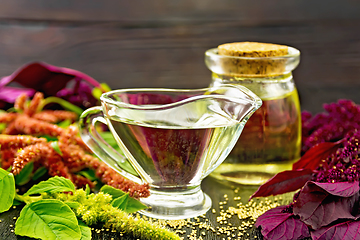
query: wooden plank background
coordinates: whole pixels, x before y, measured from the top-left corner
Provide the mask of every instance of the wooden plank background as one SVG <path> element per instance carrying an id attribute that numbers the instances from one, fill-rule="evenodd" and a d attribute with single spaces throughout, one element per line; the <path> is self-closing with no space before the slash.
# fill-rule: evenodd
<path id="1" fill-rule="evenodd" d="M 294 71 L 295 80 L 300 93 L 302 108 L 314 112 L 322 111 L 322 103 L 334 102 L 341 98 L 349 98 L 360 104 L 360 1 L 352 0 L 320 0 L 314 1 L 292 0 L 253 1 L 237 0 L 182 0 L 132 1 L 90 0 L 18 0 L 6 1 L 0 0 L 0 76 L 8 75 L 25 63 L 36 61 L 42 61 L 55 65 L 73 68 L 84 72 L 102 82 L 107 82 L 113 89 L 133 87 L 161 87 L 186 88 L 205 87 L 210 83 L 211 75 L 204 63 L 204 51 L 223 43 L 238 41 L 254 41 L 278 43 L 297 47 L 302 53 L 300 66 Z"/>

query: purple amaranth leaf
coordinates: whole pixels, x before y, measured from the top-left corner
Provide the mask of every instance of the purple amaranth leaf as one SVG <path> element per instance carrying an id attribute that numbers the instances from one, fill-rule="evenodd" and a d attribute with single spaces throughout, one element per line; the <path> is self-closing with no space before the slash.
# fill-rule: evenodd
<path id="1" fill-rule="evenodd" d="M 297 218 L 291 213 L 285 213 L 283 210 L 288 206 L 280 206 L 269 210 L 260 216 L 257 220 L 255 224 L 256 228 L 257 227 L 261 226 L 261 232 L 264 238 L 264 239 L 279 240 L 289 240 L 300 239 L 310 237 L 310 234 L 307 226 Z"/>
<path id="2" fill-rule="evenodd" d="M 10 103 L 14 103 L 16 99 L 20 94 L 25 92 L 30 97 L 37 91 L 44 93 L 45 97 L 50 96 L 57 96 L 58 92 L 66 88 L 69 82 L 74 80 L 80 83 L 74 86 L 82 86 L 72 89 L 69 95 L 74 96 L 78 95 L 82 97 L 86 94 L 87 98 L 83 99 L 81 103 L 73 103 L 81 107 L 86 108 L 98 101 L 92 96 L 91 89 L 96 87 L 102 89 L 101 85 L 93 78 L 79 71 L 67 68 L 59 67 L 44 63 L 39 62 L 35 62 L 23 66 L 9 76 L 3 77 L 0 81 L 0 100 Z M 25 88 L 16 88 L 16 92 L 13 87 L 7 85 L 13 82 L 16 82 Z M 82 81 L 86 82 L 87 89 Z"/>
<path id="3" fill-rule="evenodd" d="M 309 169 L 302 169 L 300 170 L 290 170 L 281 172 L 277 174 L 262 185 L 258 189 L 251 197 L 250 199 L 254 197 L 265 197 L 267 196 L 281 194 L 289 192 L 294 191 L 304 186 L 307 181 L 311 179 L 313 171 Z"/>
<path id="4" fill-rule="evenodd" d="M 332 184 L 340 184 L 336 187 L 329 187 L 329 185 L 323 185 L 313 182 L 308 182 L 300 192 L 294 204 L 293 211 L 295 215 L 299 216 L 302 221 L 313 229 L 315 230 L 327 225 L 339 219 L 357 219 L 352 213 L 355 212 L 354 206 L 357 205 L 359 195 L 359 191 L 355 192 L 351 190 L 341 192 L 340 188 L 345 186 L 349 187 L 353 184 L 335 183 Z M 328 190 L 337 194 L 340 193 L 349 197 L 342 197 L 338 195 L 333 195 L 328 192 Z"/>
<path id="5" fill-rule="evenodd" d="M 54 66 L 46 63 L 39 62 L 35 62 L 23 66 L 17 70 L 9 76 L 3 78 L 0 83 L 0 88 L 8 84 L 13 81 L 17 82 L 23 86 L 29 88 L 43 88 L 45 93 L 49 91 L 54 95 L 58 91 L 63 88 L 66 83 L 70 80 L 76 77 L 86 80 L 87 82 L 95 87 L 100 87 L 100 84 L 96 80 L 89 76 L 79 71 L 68 68 Z"/>
<path id="6" fill-rule="evenodd" d="M 350 220 L 348 221 L 342 222 L 334 225 L 323 227 L 315 231 L 311 231 L 311 236 L 313 240 L 322 240 L 337 239 L 341 240 L 352 239 L 360 239 L 360 221 L 356 221 Z"/>
<path id="7" fill-rule="evenodd" d="M 353 182 L 343 182 L 331 183 L 327 183 L 311 182 L 321 188 L 330 194 L 336 196 L 344 197 L 348 197 L 352 196 L 358 192 L 359 192 L 360 189 L 358 180 Z"/>
<path id="8" fill-rule="evenodd" d="M 73 89 L 69 88 L 65 88 L 57 92 L 56 96 L 60 98 L 64 99 L 78 106 L 83 106 L 86 108 L 91 107 L 98 104 L 98 99 L 94 98 L 94 97 L 92 93 L 92 89 L 87 82 L 81 82 L 81 79 L 77 78 L 75 78 L 76 83 Z"/>
<path id="9" fill-rule="evenodd" d="M 1 100 L 8 103 L 14 103 L 17 97 L 22 94 L 24 93 L 29 97 L 34 95 L 35 94 L 35 90 L 31 89 L 21 88 L 12 87 L 6 86 L 8 87 L 1 88 L 0 93 L 0 100 Z"/>
<path id="10" fill-rule="evenodd" d="M 340 141 L 335 143 L 333 142 L 326 142 L 320 143 L 309 149 L 298 161 L 293 164 L 293 170 L 304 169 L 309 169 L 313 170 L 317 169 L 321 162 L 328 157 L 328 156 L 336 151 L 341 143 Z"/>

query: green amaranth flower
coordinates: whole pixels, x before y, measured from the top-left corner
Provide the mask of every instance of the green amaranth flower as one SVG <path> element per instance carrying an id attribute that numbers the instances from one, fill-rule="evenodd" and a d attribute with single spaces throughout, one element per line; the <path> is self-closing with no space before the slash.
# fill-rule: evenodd
<path id="1" fill-rule="evenodd" d="M 102 192 L 87 195 L 85 191 L 81 189 L 77 189 L 73 195 L 60 193 L 61 194 L 53 194 L 51 197 L 61 200 L 67 203 L 75 202 L 80 203 L 74 209 L 75 214 L 89 226 L 97 224 L 104 224 L 104 227 L 116 230 L 119 232 L 129 234 L 136 238 L 145 239 L 165 239 L 163 240 L 181 239 L 177 234 L 160 225 L 131 215 L 111 205 L 112 199 L 111 195 Z"/>

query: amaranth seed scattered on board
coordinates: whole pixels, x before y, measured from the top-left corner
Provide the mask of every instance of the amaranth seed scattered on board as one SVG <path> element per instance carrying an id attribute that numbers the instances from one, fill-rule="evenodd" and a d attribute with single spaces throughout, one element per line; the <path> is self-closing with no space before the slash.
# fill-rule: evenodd
<path id="1" fill-rule="evenodd" d="M 283 197 L 271 197 L 267 198 L 250 200 L 249 202 L 245 203 L 240 202 L 233 206 L 229 206 L 229 197 L 225 194 L 222 200 L 218 203 L 219 207 L 219 211 L 213 208 L 214 209 L 209 210 L 209 214 L 215 215 L 217 224 L 219 226 L 211 226 L 213 225 L 205 215 L 203 215 L 191 219 L 173 220 L 167 220 L 149 219 L 152 221 L 157 222 L 162 225 L 168 227 L 182 237 L 182 239 L 194 239 L 201 240 L 205 236 L 211 234 L 217 236 L 221 239 L 227 240 L 230 239 L 249 239 L 250 237 L 249 231 L 253 228 L 257 218 L 269 209 L 279 206 L 283 204 Z M 241 200 L 241 196 L 234 196 L 232 200 L 237 201 Z M 236 217 L 240 220 L 240 224 L 234 224 L 234 219 Z M 233 191 L 235 195 L 240 191 L 236 187 Z M 257 238 L 257 235 L 252 237 Z"/>

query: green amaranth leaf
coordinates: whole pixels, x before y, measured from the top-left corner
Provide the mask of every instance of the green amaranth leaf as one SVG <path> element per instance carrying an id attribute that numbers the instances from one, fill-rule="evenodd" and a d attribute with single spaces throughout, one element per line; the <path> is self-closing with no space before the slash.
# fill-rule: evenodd
<path id="1" fill-rule="evenodd" d="M 48 170 L 44 167 L 39 167 L 41 168 L 38 168 L 35 172 L 32 177 L 32 180 L 36 181 L 37 180 L 46 174 Z"/>
<path id="2" fill-rule="evenodd" d="M 112 206 L 116 207 L 122 210 L 127 213 L 133 213 L 143 209 L 145 209 L 148 207 L 139 201 L 135 199 L 130 197 L 128 193 L 126 193 L 126 194 L 113 200 L 111 204 L 112 204 Z"/>
<path id="3" fill-rule="evenodd" d="M 117 151 L 121 154 L 123 155 L 123 154 L 116 141 L 111 132 L 107 131 L 104 131 L 99 133 L 102 138 L 111 146 Z"/>
<path id="4" fill-rule="evenodd" d="M 77 173 L 76 174 L 76 175 L 80 175 L 88 179 L 93 182 L 95 181 L 96 184 L 94 188 L 95 190 L 99 190 L 104 184 L 102 183 L 98 177 L 96 177 L 95 171 L 91 169 L 86 169 L 81 171 Z"/>
<path id="5" fill-rule="evenodd" d="M 87 226 L 84 222 L 78 219 L 78 223 L 81 231 L 81 240 L 91 240 L 91 228 Z"/>
<path id="6" fill-rule="evenodd" d="M 60 148 L 58 144 L 58 141 L 54 141 L 50 143 L 51 147 L 61 156 L 63 155 Z"/>
<path id="7" fill-rule="evenodd" d="M 74 112 L 80 116 L 82 114 L 83 110 L 79 107 L 63 99 L 56 97 L 53 96 L 45 98 L 42 104 L 42 106 L 44 106 L 50 103 L 56 103 L 60 105 L 65 109 L 69 111 L 70 111 Z"/>
<path id="8" fill-rule="evenodd" d="M 112 206 L 118 208 L 122 210 L 124 210 L 126 203 L 123 202 L 127 201 L 127 196 L 125 193 L 123 196 L 116 198 L 111 202 Z"/>
<path id="9" fill-rule="evenodd" d="M 19 174 L 15 176 L 15 181 L 16 185 L 21 186 L 27 183 L 31 180 L 32 176 L 32 172 L 34 168 L 33 162 L 29 162 L 31 163 L 26 164 L 22 170 L 21 170 Z"/>
<path id="10" fill-rule="evenodd" d="M 6 112 L 12 113 L 13 112 L 18 113 L 16 112 L 22 113 L 23 111 L 24 110 L 20 110 L 13 107 L 12 107 L 8 109 L 7 110 Z M 24 103 L 27 104 L 28 106 L 28 103 Z"/>
<path id="11" fill-rule="evenodd" d="M 103 185 L 104 185 L 98 177 L 96 177 L 95 171 L 91 169 L 86 169 L 81 171 L 77 173 L 76 174 L 76 175 L 80 175 L 90 180 L 91 181 L 96 183 L 94 189 L 98 191 Z"/>
<path id="12" fill-rule="evenodd" d="M 126 159 L 122 151 L 118 145 L 115 139 L 111 133 L 112 132 L 105 131 L 107 132 L 99 132 L 99 134 L 105 141 L 108 144 L 114 149 L 121 155 L 124 157 L 123 162 L 121 161 L 117 161 L 118 166 L 127 172 L 132 174 L 133 175 L 138 176 L 138 173 L 137 173 L 129 162 L 127 158 Z M 98 143 L 103 146 L 104 149 L 109 148 L 106 146 L 104 146 L 104 144 L 100 142 Z M 111 156 L 115 159 L 117 159 L 117 156 L 113 156 L 115 155 Z M 112 155 L 112 154 L 109 150 L 108 154 Z"/>
<path id="13" fill-rule="evenodd" d="M 59 127 L 65 128 L 69 127 L 72 123 L 73 122 L 69 119 L 67 119 L 57 124 Z"/>
<path id="14" fill-rule="evenodd" d="M 55 141 L 59 140 L 58 139 L 58 137 L 54 137 L 49 135 L 43 135 L 40 137 L 46 138 L 48 142 Z"/>
<path id="15" fill-rule="evenodd" d="M 11 205 L 12 206 L 15 195 L 15 182 L 13 174 L 8 172 L 0 167 L 0 213 L 4 212 L 10 209 Z"/>
<path id="16" fill-rule="evenodd" d="M 25 196 L 36 194 L 47 193 L 69 192 L 73 192 L 75 191 L 75 187 L 71 180 L 70 180 L 63 177 L 54 176 L 56 177 L 52 177 L 45 181 L 43 181 L 31 187 L 24 195 Z"/>
<path id="17" fill-rule="evenodd" d="M 25 202 L 20 201 L 16 199 L 14 199 L 13 202 L 12 206 L 18 206 L 23 204 Z"/>
<path id="18" fill-rule="evenodd" d="M 83 170 L 77 173 L 79 175 L 81 175 L 85 177 L 91 181 L 93 181 L 98 180 L 98 179 L 95 174 L 95 171 L 91 169 L 86 169 L 88 170 Z"/>
<path id="19" fill-rule="evenodd" d="M 101 95 L 105 92 L 111 91 L 111 89 L 106 83 L 102 83 L 101 82 L 100 87 L 97 87 L 93 88 L 92 93 L 92 94 L 96 99 L 100 99 Z"/>
<path id="20" fill-rule="evenodd" d="M 5 123 L 0 123 L 0 131 L 2 132 L 7 126 L 7 124 Z"/>
<path id="21" fill-rule="evenodd" d="M 116 207 L 126 212 L 127 213 L 132 213 L 147 208 L 147 206 L 143 204 L 139 201 L 135 199 L 130 197 L 128 193 L 126 193 L 119 189 L 117 189 L 108 185 L 104 185 L 100 190 L 100 192 L 106 193 L 112 196 L 113 200 L 111 204 L 112 204 L 112 206 Z"/>
<path id="22" fill-rule="evenodd" d="M 112 196 L 113 199 L 115 199 L 122 196 L 126 194 L 126 193 L 121 190 L 108 185 L 104 185 L 100 190 L 100 192 L 106 193 Z"/>
<path id="23" fill-rule="evenodd" d="M 107 83 L 100 83 L 101 88 L 106 92 L 112 91 L 111 90 L 111 89 Z"/>
<path id="24" fill-rule="evenodd" d="M 91 190 L 88 184 L 86 184 L 85 192 L 87 196 L 88 195 L 89 195 L 91 191 Z"/>
<path id="25" fill-rule="evenodd" d="M 49 199 L 44 199 L 28 204 L 23 208 L 15 225 L 15 234 L 25 236 L 50 240 L 80 240 L 82 236 L 78 221 L 74 213 L 69 206 L 59 200 Z"/>
<path id="26" fill-rule="evenodd" d="M 70 203 L 69 201 L 64 203 L 69 206 L 69 207 L 73 209 L 77 209 L 80 205 L 80 203 L 71 201 Z"/>
<path id="27" fill-rule="evenodd" d="M 95 87 L 97 88 L 95 88 L 92 90 L 92 94 L 96 99 L 100 99 L 100 98 L 103 93 L 103 91 L 99 88 Z"/>

